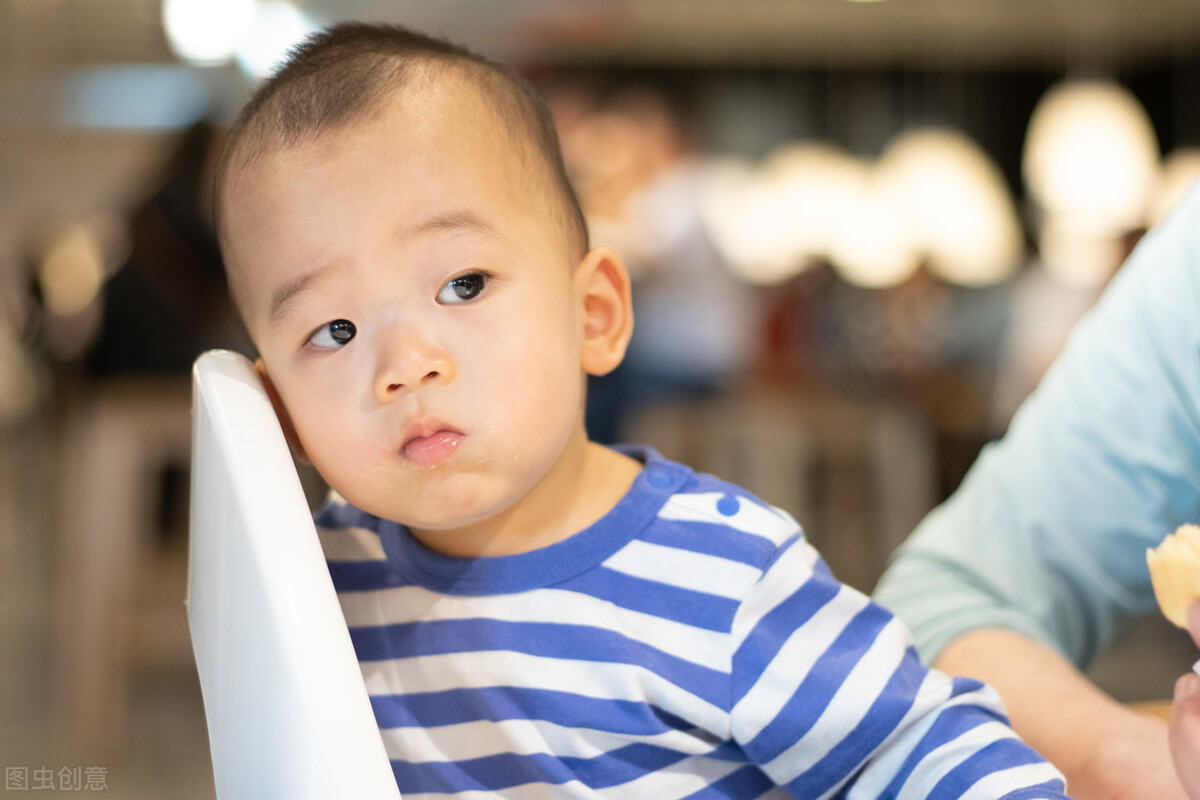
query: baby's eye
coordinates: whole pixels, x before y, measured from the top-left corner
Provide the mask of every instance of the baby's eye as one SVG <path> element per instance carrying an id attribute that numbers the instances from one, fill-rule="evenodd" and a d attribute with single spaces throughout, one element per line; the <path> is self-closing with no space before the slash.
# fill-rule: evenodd
<path id="1" fill-rule="evenodd" d="M 322 325 L 310 335 L 308 342 L 316 347 L 326 349 L 338 349 L 349 343 L 356 334 L 356 326 L 348 320 L 338 319 Z"/>
<path id="2" fill-rule="evenodd" d="M 437 294 L 437 302 L 444 304 L 453 304 L 467 302 L 478 296 L 483 290 L 490 276 L 484 273 L 471 273 L 454 278 L 440 288 Z"/>

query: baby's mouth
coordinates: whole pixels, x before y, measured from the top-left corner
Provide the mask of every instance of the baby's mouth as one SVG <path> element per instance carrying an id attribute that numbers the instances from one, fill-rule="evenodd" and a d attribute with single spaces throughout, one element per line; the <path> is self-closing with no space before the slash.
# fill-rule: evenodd
<path id="1" fill-rule="evenodd" d="M 411 464 L 422 467 L 434 467 L 443 465 L 455 454 L 465 435 L 452 427 L 440 424 L 422 425 L 406 439 L 400 449 L 401 456 Z"/>

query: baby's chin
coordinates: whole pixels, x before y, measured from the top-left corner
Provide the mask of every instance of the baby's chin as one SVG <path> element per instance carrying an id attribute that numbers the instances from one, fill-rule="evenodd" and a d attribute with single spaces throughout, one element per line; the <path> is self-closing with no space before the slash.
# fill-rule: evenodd
<path id="1" fill-rule="evenodd" d="M 348 470 L 343 463 L 315 463 L 317 470 L 336 493 L 353 505 L 379 518 L 409 526 L 448 529 L 473 524 L 502 509 L 505 504 L 504 495 L 510 493 L 503 484 L 511 481 L 511 477 L 491 475 L 485 465 L 459 458 L 451 465 L 416 465 L 394 454 L 372 460 L 362 459 Z"/>
<path id="2" fill-rule="evenodd" d="M 521 526 L 512 526 L 510 517 L 518 503 L 506 495 L 502 497 L 486 498 L 492 502 L 450 503 L 440 508 L 424 508 L 418 509 L 387 506 L 375 509 L 363 508 L 378 517 L 404 525 L 418 542 L 433 551 L 453 557 L 481 557 L 511 554 L 531 549 L 526 536 L 516 532 Z"/>
<path id="3" fill-rule="evenodd" d="M 451 535 L 455 532 L 476 528 L 501 515 L 513 503 L 510 497 L 471 497 L 465 492 L 447 492 L 443 498 L 441 492 L 420 492 L 421 499 L 409 502 L 393 495 L 373 503 L 370 497 L 362 497 L 360 503 L 349 497 L 350 502 L 374 516 L 403 525 L 413 531 L 429 532 L 434 534 Z"/>

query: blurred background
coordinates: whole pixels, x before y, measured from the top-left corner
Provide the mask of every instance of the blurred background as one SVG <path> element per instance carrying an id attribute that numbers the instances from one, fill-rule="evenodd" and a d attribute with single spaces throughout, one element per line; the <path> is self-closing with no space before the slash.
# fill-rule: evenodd
<path id="1" fill-rule="evenodd" d="M 589 431 L 601 441 L 637 440 L 743 485 L 796 516 L 841 579 L 869 592 L 893 549 L 928 509 L 952 491 L 982 446 L 1003 433 L 1010 417 L 1142 233 L 1165 214 L 1200 170 L 1200 5 L 1191 0 L 739 0 L 0 0 L 0 756 L 8 791 L 107 791 L 112 797 L 212 798 L 207 738 L 185 621 L 189 364 L 204 348 L 229 347 L 253 354 L 229 307 L 208 208 L 209 166 L 224 127 L 289 46 L 322 24 L 349 19 L 397 22 L 442 35 L 517 65 L 549 98 L 594 241 L 617 247 L 634 273 L 637 328 L 626 365 L 590 386 Z M 1184 637 L 1152 617 L 1092 669 L 1096 679 L 1123 700 L 1162 698 L 1195 657 Z M 317 476 L 302 474 L 314 503 L 324 490 Z"/>

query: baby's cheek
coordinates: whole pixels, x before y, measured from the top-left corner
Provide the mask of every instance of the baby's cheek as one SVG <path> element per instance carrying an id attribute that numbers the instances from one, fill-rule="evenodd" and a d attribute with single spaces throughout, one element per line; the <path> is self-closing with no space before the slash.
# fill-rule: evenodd
<path id="1" fill-rule="evenodd" d="M 354 480 L 356 474 L 379 471 L 385 459 L 376 442 L 367 443 L 346 433 L 327 428 L 316 434 L 317 441 L 309 450 L 312 461 L 324 478 L 329 482 Z"/>
<path id="2" fill-rule="evenodd" d="M 367 470 L 373 473 L 382 472 L 395 464 L 398 455 L 396 451 L 390 447 L 383 447 L 373 446 L 363 448 L 364 456 L 364 465 Z"/>
<path id="3" fill-rule="evenodd" d="M 395 460 L 396 454 L 390 443 L 381 437 L 375 438 L 347 431 L 332 430 L 326 436 L 325 445 L 332 458 L 337 461 L 343 472 L 365 470 L 373 473 L 384 469 L 387 464 Z"/>

